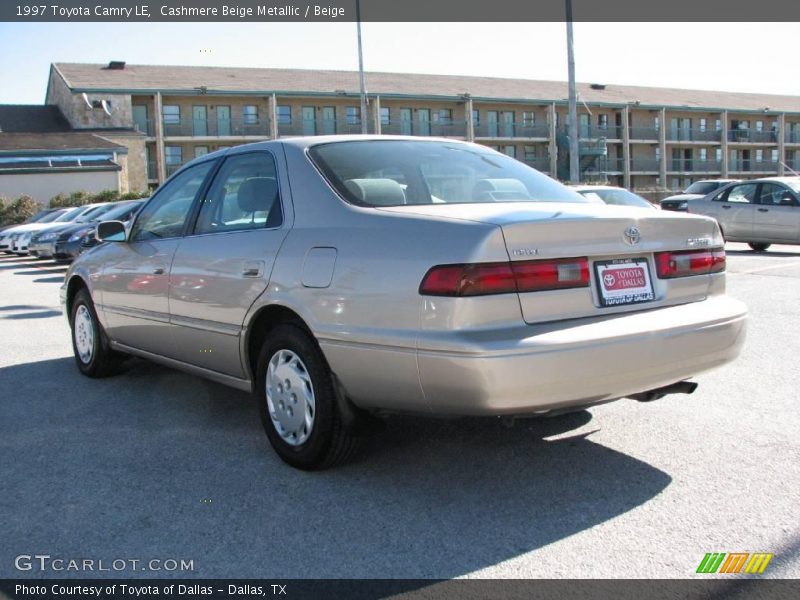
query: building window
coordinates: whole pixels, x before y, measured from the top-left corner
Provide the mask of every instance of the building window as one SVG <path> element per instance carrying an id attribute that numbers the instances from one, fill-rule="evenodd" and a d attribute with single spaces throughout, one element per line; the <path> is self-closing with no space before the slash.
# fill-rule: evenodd
<path id="1" fill-rule="evenodd" d="M 660 123 L 660 118 L 659 116 L 655 116 L 654 119 L 654 127 L 656 131 L 656 132 L 660 131 L 661 121 Z"/>
<path id="2" fill-rule="evenodd" d="M 523 126 L 528 127 L 534 127 L 536 121 L 535 117 L 535 113 L 531 111 L 524 111 L 522 114 Z"/>
<path id="3" fill-rule="evenodd" d="M 536 157 L 536 152 L 535 147 L 527 144 L 524 148 L 524 160 L 531 162 L 535 161 Z"/>
<path id="4" fill-rule="evenodd" d="M 721 119 L 716 119 L 715 122 L 715 131 L 721 131 L 722 129 L 722 124 Z"/>
<path id="5" fill-rule="evenodd" d="M 758 149 L 756 150 L 755 151 L 755 160 L 758 164 L 759 163 L 763 162 L 763 151 L 762 149 Z"/>
<path id="6" fill-rule="evenodd" d="M 608 127 L 608 115 L 606 114 L 599 114 L 598 117 L 598 127 L 601 129 L 607 129 Z"/>
<path id="7" fill-rule="evenodd" d="M 480 122 L 480 117 L 479 110 L 477 109 L 473 109 L 472 112 L 472 119 L 473 125 L 478 125 Z"/>
<path id="8" fill-rule="evenodd" d="M 755 128 L 757 132 L 763 132 L 764 128 L 764 122 L 761 120 L 757 120 L 755 123 Z"/>
<path id="9" fill-rule="evenodd" d="M 205 155 L 209 153 L 209 148 L 206 146 L 195 146 L 194 149 L 194 157 L 197 158 Z"/>
<path id="10" fill-rule="evenodd" d="M 452 122 L 452 109 L 440 109 L 433 113 L 433 117 L 434 121 L 443 124 L 448 124 Z"/>
<path id="11" fill-rule="evenodd" d="M 503 153 L 510 157 L 515 158 L 516 154 L 515 147 L 514 145 L 505 145 L 507 146 L 503 146 Z"/>
<path id="12" fill-rule="evenodd" d="M 243 118 L 243 124 L 249 125 L 258 124 L 259 121 L 258 116 L 258 107 L 254 105 L 245 105 L 242 110 Z"/>
<path id="13" fill-rule="evenodd" d="M 778 150 L 776 149 L 772 149 L 771 152 L 771 161 L 774 162 L 778 162 L 779 158 L 778 157 Z"/>
<path id="14" fill-rule="evenodd" d="M 699 151 L 699 160 L 702 161 L 706 161 L 707 159 L 707 149 L 705 148 L 700 148 Z"/>
<path id="15" fill-rule="evenodd" d="M 699 130 L 704 133 L 707 129 L 707 119 L 705 118 L 700 118 L 699 121 Z"/>
<path id="16" fill-rule="evenodd" d="M 386 107 L 380 107 L 380 120 L 382 125 L 389 125 L 391 121 L 390 116 L 390 108 Z"/>
<path id="17" fill-rule="evenodd" d="M 290 124 L 292 121 L 292 115 L 291 106 L 285 105 L 278 105 L 276 108 L 276 112 L 277 120 L 279 124 Z"/>
<path id="18" fill-rule="evenodd" d="M 346 122 L 349 124 L 356 124 L 360 123 L 360 107 L 356 106 L 347 106 L 346 109 Z"/>
<path id="19" fill-rule="evenodd" d="M 183 164 L 182 153 L 182 146 L 165 146 L 165 163 L 172 166 L 179 165 Z"/>
<path id="20" fill-rule="evenodd" d="M 180 124 L 180 105 L 163 105 L 162 110 L 164 124 Z"/>
<path id="21" fill-rule="evenodd" d="M 660 147 L 656 147 L 655 150 L 655 158 L 657 162 L 659 162 L 661 157 Z"/>
<path id="22" fill-rule="evenodd" d="M 721 161 L 722 159 L 722 152 L 721 148 L 716 148 L 715 151 L 715 160 L 717 161 Z"/>

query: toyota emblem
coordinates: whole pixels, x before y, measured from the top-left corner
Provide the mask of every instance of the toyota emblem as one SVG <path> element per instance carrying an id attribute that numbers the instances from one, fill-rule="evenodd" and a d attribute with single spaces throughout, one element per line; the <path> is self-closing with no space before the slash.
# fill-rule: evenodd
<path id="1" fill-rule="evenodd" d="M 641 233 L 637 227 L 628 227 L 624 232 L 624 238 L 627 243 L 632 246 L 638 244 L 641 237 Z"/>

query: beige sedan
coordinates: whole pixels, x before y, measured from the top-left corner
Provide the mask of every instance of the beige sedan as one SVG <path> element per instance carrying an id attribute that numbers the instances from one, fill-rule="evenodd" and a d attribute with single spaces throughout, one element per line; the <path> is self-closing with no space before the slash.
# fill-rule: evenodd
<path id="1" fill-rule="evenodd" d="M 124 355 L 136 355 L 254 393 L 266 433 L 278 456 L 293 466 L 310 470 L 338 463 L 351 454 L 370 419 L 390 411 L 445 415 L 545 415 L 629 397 L 649 401 L 670 393 L 693 391 L 696 384 L 685 380 L 735 359 L 745 338 L 746 307 L 725 294 L 725 255 L 719 228 L 710 218 L 594 203 L 522 163 L 483 146 L 448 140 L 380 136 L 345 136 L 278 140 L 238 147 L 201 157 L 183 167 L 155 192 L 129 228 L 116 221 L 99 224 L 97 236 L 107 242 L 85 253 L 71 265 L 61 291 L 79 371 L 92 378 L 113 374 Z"/>

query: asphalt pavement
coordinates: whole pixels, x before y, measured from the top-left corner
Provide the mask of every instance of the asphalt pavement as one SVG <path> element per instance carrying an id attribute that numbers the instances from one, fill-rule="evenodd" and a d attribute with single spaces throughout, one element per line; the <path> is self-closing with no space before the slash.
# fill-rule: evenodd
<path id="1" fill-rule="evenodd" d="M 775 246 L 758 255 L 742 244 L 728 244 L 728 293 L 748 303 L 751 315 L 746 346 L 738 361 L 700 377 L 696 394 L 671 396 L 646 404 L 623 400 L 572 415 L 507 424 L 495 419 L 448 420 L 393 416 L 352 463 L 326 472 L 304 473 L 285 466 L 270 449 L 250 395 L 136 359 L 121 376 L 99 381 L 82 377 L 74 365 L 67 326 L 58 306 L 58 288 L 66 267 L 18 256 L 0 258 L 0 577 L 122 577 L 397 578 L 501 577 L 506 578 L 690 578 L 707 552 L 767 552 L 775 555 L 762 577 L 800 578 L 800 431 L 798 377 L 800 358 L 800 246 Z M 93 559 L 95 571 L 54 570 L 52 560 Z M 27 555 L 49 555 L 24 570 Z M 97 571 L 101 560 L 110 571 Z"/>

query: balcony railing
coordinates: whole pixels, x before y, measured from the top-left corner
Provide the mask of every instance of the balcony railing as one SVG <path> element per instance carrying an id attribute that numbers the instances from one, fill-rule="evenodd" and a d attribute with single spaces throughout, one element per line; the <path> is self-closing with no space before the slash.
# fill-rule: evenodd
<path id="1" fill-rule="evenodd" d="M 476 138 L 549 138 L 549 127 L 546 123 L 540 124 L 533 124 L 525 122 L 498 122 L 496 123 L 479 123 L 474 125 L 474 134 Z"/>
<path id="2" fill-rule="evenodd" d="M 403 135 L 424 136 L 447 137 L 466 137 L 466 123 L 459 121 L 445 121 L 433 122 L 404 120 L 402 121 L 392 121 L 381 123 L 381 133 L 388 135 Z"/>
<path id="3" fill-rule="evenodd" d="M 666 131 L 666 141 L 684 141 L 707 142 L 716 142 L 721 141 L 722 136 L 722 132 L 717 130 L 701 129 L 695 129 L 671 128 Z"/>
<path id="4" fill-rule="evenodd" d="M 523 162 L 529 166 L 542 172 L 548 173 L 550 169 L 550 157 L 531 157 L 531 158 L 523 159 L 522 163 Z"/>
<path id="5" fill-rule="evenodd" d="M 728 131 L 728 141 L 735 143 L 777 143 L 779 135 L 777 131 L 761 131 L 753 129 L 743 129 L 739 128 Z"/>
<path id="6" fill-rule="evenodd" d="M 593 140 L 602 138 L 607 139 L 622 139 L 622 127 L 610 126 L 605 127 L 599 126 L 579 126 L 578 131 L 579 139 L 584 140 L 589 139 Z M 569 136 L 569 129 L 565 126 L 559 127 L 559 132 L 565 136 Z"/>
<path id="7" fill-rule="evenodd" d="M 304 136 L 325 135 L 358 134 L 362 133 L 360 120 L 341 119 L 300 119 L 289 122 L 278 122 L 278 132 L 280 136 Z M 370 119 L 367 123 L 367 133 L 374 133 L 374 127 Z"/>
<path id="8" fill-rule="evenodd" d="M 622 173 L 624 170 L 624 158 L 609 157 L 604 158 L 599 161 L 599 166 L 602 171 L 613 173 Z"/>
<path id="9" fill-rule="evenodd" d="M 629 136 L 631 140 L 642 140 L 655 141 L 659 140 L 660 130 L 655 127 L 644 127 L 634 126 L 629 129 Z"/>
<path id="10" fill-rule="evenodd" d="M 800 143 L 800 129 L 795 131 L 786 131 L 784 135 L 785 142 L 790 143 Z"/>
<path id="11" fill-rule="evenodd" d="M 660 169 L 660 159 L 656 158 L 633 158 L 631 161 L 631 172 L 658 172 Z"/>
<path id="12" fill-rule="evenodd" d="M 265 137 L 270 135 L 269 119 L 258 119 L 254 120 L 248 119 L 183 119 L 179 121 L 163 123 L 165 137 L 233 137 L 254 136 Z"/>
<path id="13" fill-rule="evenodd" d="M 766 173 L 778 172 L 778 161 L 756 161 L 752 159 L 736 159 L 734 160 L 730 160 L 728 166 L 729 172 L 768 172 Z"/>
<path id="14" fill-rule="evenodd" d="M 138 119 L 134 121 L 134 129 L 151 137 L 155 135 L 153 119 Z"/>
<path id="15" fill-rule="evenodd" d="M 717 172 L 721 171 L 721 161 L 714 160 L 684 159 L 670 159 L 667 164 L 668 166 L 668 171 L 675 172 Z"/>

